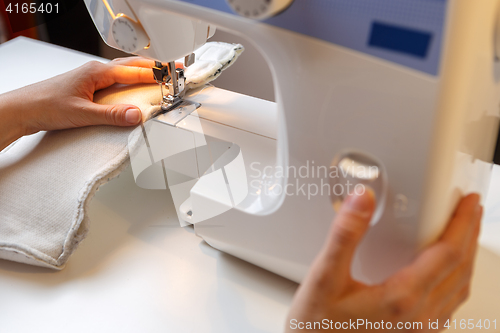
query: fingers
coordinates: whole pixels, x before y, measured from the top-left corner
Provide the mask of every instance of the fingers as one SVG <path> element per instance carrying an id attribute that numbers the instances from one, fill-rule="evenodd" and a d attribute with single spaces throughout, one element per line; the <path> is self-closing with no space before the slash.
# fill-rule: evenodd
<path id="1" fill-rule="evenodd" d="M 117 58 L 112 60 L 109 64 L 113 65 L 134 66 L 138 67 L 151 68 L 155 65 L 155 61 L 153 60 L 147 59 L 140 56 L 133 56 L 131 57 Z M 181 62 L 176 62 L 176 68 L 180 68 L 183 69 L 185 65 Z"/>
<path id="2" fill-rule="evenodd" d="M 128 57 L 126 58 L 119 58 L 112 61 L 106 65 L 100 64 L 94 64 L 89 67 L 95 71 L 95 73 L 93 78 L 95 91 L 106 88 L 115 83 L 127 84 L 148 83 L 156 83 L 152 70 L 152 66 L 154 65 L 154 61 L 139 57 Z M 176 68 L 183 68 L 182 63 L 176 63 Z"/>
<path id="3" fill-rule="evenodd" d="M 375 199 L 373 191 L 367 188 L 362 195 L 351 194 L 343 204 L 334 222 L 324 248 L 319 257 L 319 262 L 320 270 L 324 270 L 324 274 L 332 273 L 335 276 L 342 278 L 350 275 L 351 262 L 356 248 L 367 230 L 375 207 Z"/>
<path id="4" fill-rule="evenodd" d="M 464 259 L 468 256 L 468 252 L 473 251 L 477 238 L 478 230 L 481 217 L 481 208 L 479 204 L 480 198 L 478 194 L 471 194 L 461 200 L 448 226 L 439 241 L 422 252 L 412 265 L 403 270 L 403 273 L 413 277 L 413 282 L 419 287 L 429 291 L 435 288 L 459 266 L 463 263 Z"/>
<path id="5" fill-rule="evenodd" d="M 85 111 L 80 113 L 81 116 L 85 118 L 85 126 L 94 125 L 103 125 L 126 126 L 131 126 L 139 124 L 142 119 L 142 114 L 138 107 L 131 105 L 102 105 L 90 102 L 84 107 Z"/>
<path id="6" fill-rule="evenodd" d="M 474 260 L 477 252 L 480 221 L 482 216 L 482 208 L 477 212 L 478 216 L 475 217 L 476 227 L 472 234 L 473 241 L 470 242 L 469 248 L 463 257 L 462 262 L 448 277 L 443 280 L 433 292 L 431 296 L 432 304 L 441 311 L 452 299 L 456 298 L 456 295 L 461 293 L 465 287 L 470 285 L 473 272 Z"/>
<path id="7" fill-rule="evenodd" d="M 473 267 L 472 262 L 463 265 L 442 282 L 431 294 L 429 298 L 429 303 L 435 311 L 435 313 L 441 316 L 449 316 L 450 304 L 454 304 L 454 307 L 459 306 L 462 301 L 462 298 L 456 296 L 460 295 L 465 287 L 469 286 L 471 280 Z"/>
<path id="8" fill-rule="evenodd" d="M 451 318 L 454 312 L 469 298 L 470 292 L 470 283 L 464 286 L 456 293 L 453 296 L 444 307 L 441 311 L 440 321 L 446 322 L 447 319 Z"/>
<path id="9" fill-rule="evenodd" d="M 156 83 L 151 68 L 136 67 L 117 65 L 111 68 L 108 72 L 107 75 L 111 77 L 115 83 L 127 84 L 144 83 Z"/>
<path id="10" fill-rule="evenodd" d="M 154 65 L 156 63 L 152 60 L 148 59 L 138 56 L 132 56 L 134 57 L 117 58 L 113 60 L 109 63 L 112 65 L 132 66 L 139 67 L 147 68 L 151 69 Z"/>
<path id="11" fill-rule="evenodd" d="M 442 241 L 448 242 L 453 245 L 459 247 L 464 245 L 464 240 L 468 245 L 472 239 L 473 232 L 480 220 L 481 216 L 480 196 L 477 194 L 470 194 L 463 199 L 457 208 L 450 224 L 441 238 Z"/>
<path id="12" fill-rule="evenodd" d="M 118 65 L 112 67 L 101 73 L 95 83 L 95 89 L 96 91 L 110 86 L 116 83 L 126 84 L 149 83 L 154 83 L 156 82 L 154 78 L 152 70 L 150 68 L 134 67 L 124 66 Z"/>

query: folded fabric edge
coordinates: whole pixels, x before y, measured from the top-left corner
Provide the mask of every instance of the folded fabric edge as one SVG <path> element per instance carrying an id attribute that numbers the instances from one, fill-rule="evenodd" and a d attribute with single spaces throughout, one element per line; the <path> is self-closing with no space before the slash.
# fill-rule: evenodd
<path id="1" fill-rule="evenodd" d="M 86 236 L 88 232 L 90 224 L 90 220 L 88 217 L 88 210 L 93 197 L 100 187 L 116 177 L 127 168 L 130 162 L 127 145 L 125 144 L 122 150 L 106 165 L 95 173 L 93 177 L 90 177 L 91 181 L 87 182 L 81 189 L 73 222 L 62 245 L 62 250 L 60 255 L 56 258 L 46 254 L 34 248 L 23 244 L 3 243 L 0 242 L 0 259 L 4 259 L 17 262 L 59 270 L 63 269 L 66 263 L 79 244 Z"/>
<path id="2" fill-rule="evenodd" d="M 118 176 L 123 171 L 127 168 L 130 163 L 127 146 L 125 146 L 124 151 L 117 156 L 113 164 L 108 164 L 106 169 L 100 172 L 94 177 L 92 182 L 87 183 L 82 194 L 81 194 L 77 211 L 77 218 L 69 231 L 64 243 L 62 253 L 55 261 L 55 266 L 59 267 L 63 267 L 66 263 L 71 255 L 76 249 L 80 243 L 80 242 L 84 240 L 88 233 L 90 225 L 90 220 L 88 216 L 88 209 L 93 198 L 100 187 Z"/>
<path id="3" fill-rule="evenodd" d="M 36 250 L 26 247 L 27 248 L 22 248 L 17 245 L 12 247 L 6 244 L 0 244 L 0 259 L 3 259 L 20 263 L 37 266 L 59 270 L 63 269 L 65 265 L 58 266 L 51 264 L 47 261 L 55 260 L 54 259 Z M 45 257 L 45 259 L 41 259 L 39 258 Z"/>
<path id="4" fill-rule="evenodd" d="M 63 269 L 70 256 L 76 249 L 79 244 L 86 236 L 88 232 L 90 224 L 90 220 L 88 217 L 88 209 L 93 198 L 99 187 L 116 177 L 129 166 L 128 151 L 125 147 L 125 152 L 120 153 L 115 159 L 119 162 L 110 166 L 104 171 L 94 178 L 94 181 L 88 183 L 85 190 L 82 194 L 77 213 L 77 218 L 69 231 L 64 243 L 61 255 L 56 259 L 31 247 L 17 244 L 0 243 L 0 259 L 2 259 L 59 270 Z"/>

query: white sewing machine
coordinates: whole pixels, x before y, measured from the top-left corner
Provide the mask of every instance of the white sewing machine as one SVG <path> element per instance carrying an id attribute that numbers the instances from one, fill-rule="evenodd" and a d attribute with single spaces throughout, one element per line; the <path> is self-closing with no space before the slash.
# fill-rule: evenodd
<path id="1" fill-rule="evenodd" d="M 298 282 L 303 278 L 312 260 L 322 245 L 337 207 L 356 183 L 374 188 L 377 199 L 377 208 L 369 231 L 357 253 L 353 269 L 354 276 L 366 282 L 379 282 L 412 259 L 419 250 L 439 236 L 460 197 L 471 191 L 486 193 L 498 129 L 500 93 L 500 56 L 499 0 L 439 0 L 378 0 L 211 0 L 84 0 L 104 40 L 111 46 L 156 60 L 155 78 L 167 90 L 162 106 L 165 113 L 156 120 L 155 126 L 169 126 L 188 136 L 177 136 L 178 153 L 190 152 L 180 165 L 159 159 L 157 165 L 169 179 L 169 186 L 182 185 L 173 196 L 178 215 L 184 223 L 193 223 L 197 234 L 214 247 Z M 214 33 L 216 27 L 250 39 L 266 59 L 273 75 L 276 103 L 210 87 L 196 94 L 183 94 L 183 71 L 175 70 L 174 60 L 185 57 L 186 66 L 192 62 L 192 53 Z M 188 177 L 189 181 L 173 184 L 166 169 L 176 172 Z M 198 109 L 178 109 L 183 100 L 202 104 Z M 153 142 L 149 136 L 149 145 L 173 145 L 159 137 Z M 238 164 L 237 171 L 227 167 L 235 160 Z M 175 112 L 184 113 L 175 119 Z"/>

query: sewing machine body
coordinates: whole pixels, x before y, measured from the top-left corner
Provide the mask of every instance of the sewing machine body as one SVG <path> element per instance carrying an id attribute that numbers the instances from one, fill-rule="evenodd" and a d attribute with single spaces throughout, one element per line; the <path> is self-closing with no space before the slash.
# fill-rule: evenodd
<path id="1" fill-rule="evenodd" d="M 370 229 L 357 252 L 353 268 L 353 275 L 362 281 L 373 282 L 381 281 L 414 258 L 416 253 L 438 237 L 461 196 L 472 191 L 486 194 L 498 124 L 500 67 L 494 59 L 499 0 L 483 0 L 480 4 L 465 0 L 415 1 L 381 1 L 377 6 L 370 0 L 343 1 L 297 0 L 279 16 L 263 23 L 230 14 L 230 7 L 220 1 L 129 0 L 126 9 L 140 21 L 150 39 L 150 47 L 133 52 L 159 61 L 171 61 L 191 53 L 204 38 L 195 37 L 203 31 L 208 36 L 212 26 L 240 35 L 254 43 L 266 59 L 273 75 L 276 103 L 262 101 L 212 88 L 192 98 L 202 106 L 178 126 L 238 146 L 242 153 L 247 174 L 248 195 L 235 207 L 219 215 L 196 221 L 195 232 L 214 247 L 298 282 L 303 279 L 311 262 L 322 246 L 335 214 L 333 207 L 346 195 L 312 194 L 313 189 L 321 190 L 325 183 L 345 185 L 347 180 L 376 188 L 377 210 Z M 334 180 L 311 174 L 315 167 L 338 167 L 346 158 L 354 163 L 378 169 L 377 179 L 342 175 Z M 197 196 L 197 206 L 192 200 L 176 207 L 186 222 L 218 202 L 217 196 L 202 196 L 188 189 L 187 196 Z M 415 38 L 416 48 L 386 43 L 384 36 Z M 194 23 L 193 28 L 171 29 L 170 20 L 189 17 Z M 171 36 L 186 36 L 183 29 L 187 29 L 191 43 L 180 42 L 180 50 L 167 55 L 163 50 L 177 46 L 177 39 L 169 40 Z M 412 19 L 400 16 L 397 11 L 411 13 L 409 6 L 416 9 Z M 202 131 L 189 124 L 192 119 L 201 121 Z M 294 176 L 275 170 L 296 170 L 299 176 Z M 305 178 L 298 173 L 301 167 L 310 171 Z M 298 13 L 302 24 L 295 25 Z M 328 26 L 333 30 L 322 30 L 318 27 Z"/>

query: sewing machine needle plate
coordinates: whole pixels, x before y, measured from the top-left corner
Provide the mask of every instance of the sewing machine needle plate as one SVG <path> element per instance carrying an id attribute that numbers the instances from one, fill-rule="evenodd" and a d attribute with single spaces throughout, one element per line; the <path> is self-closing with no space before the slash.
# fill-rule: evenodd
<path id="1" fill-rule="evenodd" d="M 155 120 L 169 125 L 174 126 L 202 105 L 198 103 L 185 100 L 175 108 L 165 113 L 158 116 Z"/>

